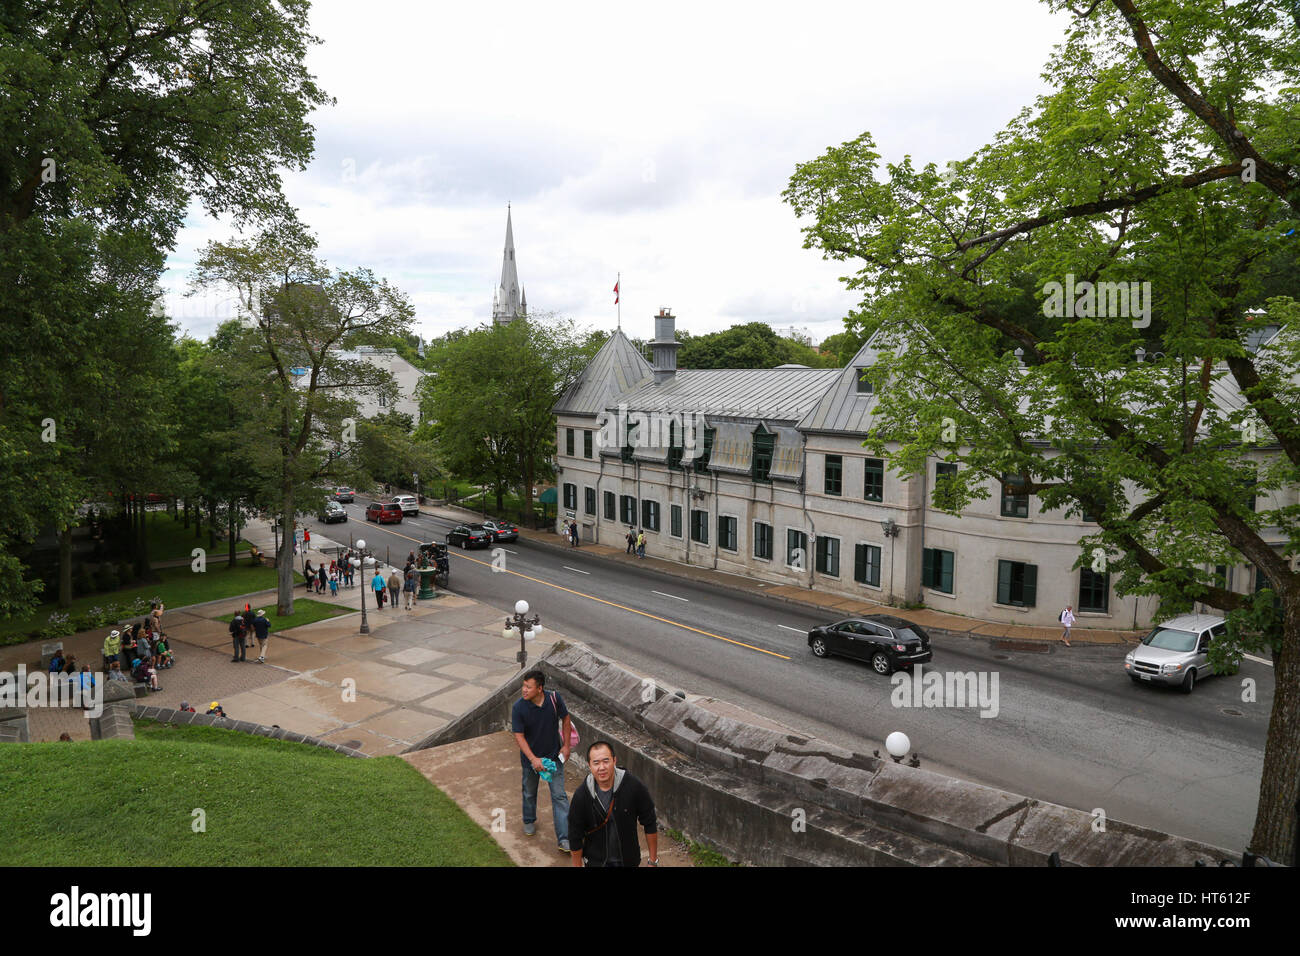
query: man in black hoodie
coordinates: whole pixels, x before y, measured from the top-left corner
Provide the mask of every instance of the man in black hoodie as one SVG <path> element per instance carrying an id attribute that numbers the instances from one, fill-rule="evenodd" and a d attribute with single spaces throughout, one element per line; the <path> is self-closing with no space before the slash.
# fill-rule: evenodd
<path id="1" fill-rule="evenodd" d="M 636 867 L 640 865 L 640 850 L 637 835 L 638 821 L 644 829 L 650 856 L 649 865 L 658 867 L 657 842 L 657 825 L 653 800 L 645 785 L 624 769 L 618 768 L 611 744 L 602 740 L 589 745 L 587 756 L 590 773 L 572 797 L 569 816 L 569 841 L 574 866 L 605 867 Z"/>

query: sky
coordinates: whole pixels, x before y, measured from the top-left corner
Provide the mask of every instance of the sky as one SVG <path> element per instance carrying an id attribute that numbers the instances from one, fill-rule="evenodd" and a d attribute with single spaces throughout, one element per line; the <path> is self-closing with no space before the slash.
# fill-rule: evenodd
<path id="1" fill-rule="evenodd" d="M 859 297 L 839 281 L 855 268 L 803 248 L 800 220 L 780 197 L 797 165 L 869 130 L 886 161 L 945 164 L 982 146 L 1046 88 L 1040 76 L 1066 23 L 1039 0 L 913 0 L 907 4 L 815 1 L 767 6 L 735 3 L 565 4 L 318 0 L 311 13 L 312 30 L 323 42 L 309 53 L 308 66 L 337 104 L 315 111 L 316 152 L 307 169 L 285 173 L 285 194 L 319 239 L 319 254 L 334 268 L 368 267 L 406 293 L 416 312 L 413 330 L 427 338 L 489 321 L 501 269 L 507 207 L 511 205 L 518 271 L 532 313 L 554 313 L 587 328 L 613 330 L 618 320 L 612 287 L 621 273 L 622 327 L 632 337 L 652 338 L 652 316 L 670 306 L 680 328 L 698 334 L 757 320 L 820 340 L 839 331 Z M 237 238 L 235 230 L 192 208 L 162 278 L 167 310 L 183 331 L 204 339 L 233 311 L 233 297 L 211 292 L 185 298 L 196 253 L 209 241 Z"/>

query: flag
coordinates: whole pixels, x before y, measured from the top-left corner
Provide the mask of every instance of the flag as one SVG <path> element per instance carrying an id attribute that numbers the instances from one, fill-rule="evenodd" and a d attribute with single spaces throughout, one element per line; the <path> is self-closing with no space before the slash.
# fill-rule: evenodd
<path id="1" fill-rule="evenodd" d="M 619 304 L 619 286 L 622 279 L 617 280 L 613 290 L 615 294 L 615 304 Z"/>

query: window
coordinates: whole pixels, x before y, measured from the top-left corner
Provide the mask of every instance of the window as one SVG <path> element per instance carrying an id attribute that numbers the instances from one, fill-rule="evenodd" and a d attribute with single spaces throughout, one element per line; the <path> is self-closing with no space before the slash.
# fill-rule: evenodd
<path id="1" fill-rule="evenodd" d="M 806 566 L 807 537 L 805 533 L 792 529 L 787 529 L 787 542 L 786 565 L 798 570 L 804 570 Z"/>
<path id="2" fill-rule="evenodd" d="M 682 538 L 682 510 L 681 506 L 675 504 L 670 506 L 670 535 L 677 538 Z"/>
<path id="3" fill-rule="evenodd" d="M 569 427 L 566 431 L 566 437 L 565 441 L 566 455 L 573 458 L 575 454 L 575 430 Z"/>
<path id="4" fill-rule="evenodd" d="M 839 496 L 842 492 L 842 457 L 827 455 L 825 459 L 825 469 L 824 488 L 825 494 Z"/>
<path id="5" fill-rule="evenodd" d="M 649 531 L 658 532 L 660 528 L 660 504 L 656 501 L 642 500 L 642 526 Z"/>
<path id="6" fill-rule="evenodd" d="M 1228 565 L 1215 565 L 1213 585 L 1226 590 L 1231 590 L 1231 577 Z"/>
<path id="7" fill-rule="evenodd" d="M 695 510 L 691 510 L 691 539 L 702 544 L 708 544 L 708 537 L 709 515 L 707 511 Z"/>
<path id="8" fill-rule="evenodd" d="M 753 526 L 754 557 L 767 560 L 771 560 L 773 553 L 773 537 L 771 525 L 756 521 Z"/>
<path id="9" fill-rule="evenodd" d="M 614 521 L 616 512 L 616 497 L 614 493 L 610 491 L 605 491 L 603 496 L 604 500 L 604 516 L 605 520 Z"/>
<path id="10" fill-rule="evenodd" d="M 1021 475 L 1004 475 L 1002 480 L 1001 501 L 1001 507 L 1000 512 L 1002 516 L 1007 516 L 1027 518 L 1029 509 L 1029 496 L 1028 492 L 1020 493 L 1020 489 L 1026 485 L 1027 481 L 1026 477 Z"/>
<path id="11" fill-rule="evenodd" d="M 1006 605 L 1026 607 L 1034 607 L 1036 602 L 1036 565 L 1000 560 L 998 564 L 997 593 L 996 603 Z"/>
<path id="12" fill-rule="evenodd" d="M 387 407 L 387 399 L 386 395 L 381 392 L 378 397 L 378 401 L 379 407 Z"/>
<path id="13" fill-rule="evenodd" d="M 583 435 L 584 458 L 588 459 L 593 459 L 593 430 L 584 430 Z"/>
<path id="14" fill-rule="evenodd" d="M 837 577 L 839 573 L 839 539 L 819 535 L 816 540 L 816 569 L 819 573 Z"/>
<path id="15" fill-rule="evenodd" d="M 953 552 L 936 549 L 923 549 L 922 574 L 922 585 L 928 588 L 949 594 L 953 593 L 953 576 L 954 556 Z"/>
<path id="16" fill-rule="evenodd" d="M 637 439 L 636 432 L 638 426 L 629 420 L 626 424 L 625 433 L 625 438 L 621 453 L 621 459 L 626 462 L 632 460 L 633 456 L 634 444 Z"/>
<path id="17" fill-rule="evenodd" d="M 855 557 L 854 580 L 860 583 L 876 587 L 880 586 L 881 547 L 858 543 L 855 547 Z"/>
<path id="18" fill-rule="evenodd" d="M 856 392 L 859 394 L 873 394 L 873 389 L 872 383 L 867 379 L 867 368 L 856 368 L 857 377 Z"/>
<path id="19" fill-rule="evenodd" d="M 596 492 L 594 488 L 586 487 L 584 491 L 585 506 L 584 510 L 586 514 L 595 516 L 596 512 Z"/>
<path id="20" fill-rule="evenodd" d="M 680 469 L 684 450 L 684 435 L 680 433 L 677 423 L 670 419 L 669 424 L 669 438 L 667 454 L 667 464 L 668 468 Z"/>
<path id="21" fill-rule="evenodd" d="M 1085 566 L 1081 568 L 1078 607 L 1080 611 L 1108 613 L 1109 583 L 1109 572 L 1099 573 L 1093 572 L 1090 567 Z"/>
<path id="22" fill-rule="evenodd" d="M 864 495 L 864 500 L 879 502 L 883 500 L 884 465 L 883 459 L 869 458 L 865 460 Z"/>
<path id="23" fill-rule="evenodd" d="M 707 428 L 703 430 L 702 443 L 697 433 L 697 441 L 700 445 L 697 456 L 694 460 L 694 470 L 698 473 L 708 473 L 708 466 L 711 455 L 711 451 L 715 433 L 715 429 Z"/>
<path id="24" fill-rule="evenodd" d="M 573 484 L 567 483 L 563 485 L 563 492 L 564 508 L 577 511 L 577 487 Z"/>
<path id="25" fill-rule="evenodd" d="M 718 516 L 718 547 L 730 551 L 737 551 L 737 518 L 729 516 Z"/>
<path id="26" fill-rule="evenodd" d="M 635 497 L 625 495 L 620 497 L 620 518 L 622 523 L 626 525 L 635 525 L 637 520 L 637 502 Z"/>
<path id="27" fill-rule="evenodd" d="M 957 475 L 958 471 L 958 463 L 946 462 L 937 462 L 935 469 L 935 484 L 932 493 L 932 507 L 943 509 L 944 502 L 950 501 L 950 496 L 947 479 Z"/>
<path id="28" fill-rule="evenodd" d="M 1085 506 L 1082 508 L 1081 519 L 1082 521 L 1088 523 L 1098 523 L 1099 513 L 1090 510 L 1089 506 Z"/>
<path id="29" fill-rule="evenodd" d="M 756 482 L 770 482 L 770 473 L 774 452 L 775 434 L 767 431 L 761 423 L 754 434 L 753 443 L 752 472 L 752 480 Z"/>

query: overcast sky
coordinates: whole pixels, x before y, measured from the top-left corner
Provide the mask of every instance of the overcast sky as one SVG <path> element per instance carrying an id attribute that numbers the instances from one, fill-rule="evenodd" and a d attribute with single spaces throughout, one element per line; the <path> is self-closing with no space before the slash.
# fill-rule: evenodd
<path id="1" fill-rule="evenodd" d="M 448 3 L 411 0 L 318 0 L 312 11 L 313 32 L 324 41 L 310 54 L 309 67 L 337 104 L 314 113 L 317 152 L 306 172 L 286 174 L 286 195 L 320 239 L 320 253 L 333 267 L 369 267 L 405 291 L 416 310 L 415 330 L 427 337 L 488 321 L 501 269 L 507 202 L 512 204 L 518 270 L 532 312 L 554 311 L 589 327 L 615 328 L 615 275 L 622 272 L 622 325 L 630 335 L 650 338 L 656 308 L 672 306 L 680 327 L 699 334 L 752 320 L 805 329 L 817 341 L 838 331 L 857 299 L 837 281 L 849 268 L 803 248 L 799 222 L 780 196 L 795 166 L 869 130 L 887 161 L 911 154 L 918 165 L 967 156 L 1045 88 L 1039 76 L 1065 23 L 1037 0 L 912 0 L 908 4 L 805 1 L 768 7 L 716 2 L 633 4 Z M 206 338 L 231 308 L 217 296 L 181 297 L 199 247 L 235 233 L 196 210 L 190 214 L 164 278 L 169 313 L 191 334 Z"/>

